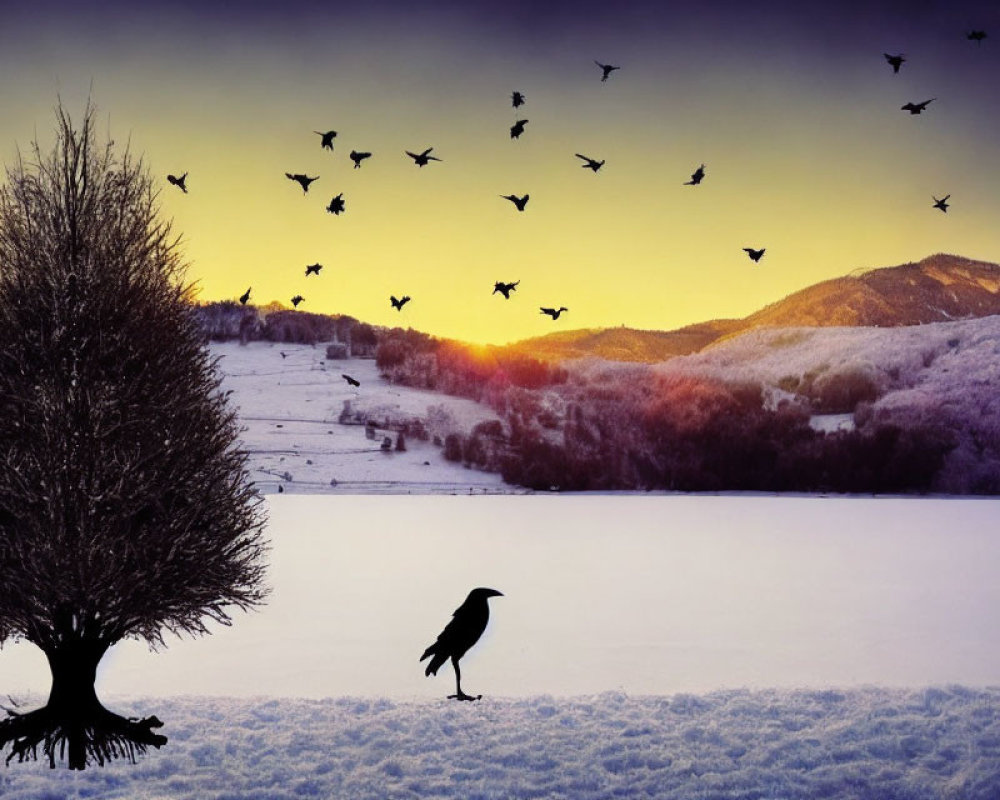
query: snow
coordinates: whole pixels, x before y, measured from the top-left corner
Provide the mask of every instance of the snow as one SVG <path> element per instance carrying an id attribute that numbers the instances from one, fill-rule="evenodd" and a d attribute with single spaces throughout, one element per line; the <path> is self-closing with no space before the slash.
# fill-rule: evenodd
<path id="1" fill-rule="evenodd" d="M 326 345 L 279 344 L 255 341 L 244 346 L 231 342 L 211 344 L 211 355 L 219 357 L 223 391 L 233 391 L 230 399 L 245 427 L 241 444 L 250 454 L 251 476 L 263 492 L 305 493 L 408 493 L 445 494 L 520 491 L 503 483 L 499 475 L 466 468 L 443 458 L 441 447 L 407 436 L 405 452 L 381 452 L 380 445 L 386 431 L 380 430 L 375 441 L 366 438 L 364 424 L 346 425 L 337 422 L 347 400 L 353 411 L 367 413 L 377 420 L 440 419 L 437 432 L 443 434 L 452 429 L 467 431 L 478 422 L 497 418 L 489 408 L 468 400 L 386 383 L 371 359 L 326 360 Z M 345 373 L 361 382 L 360 388 L 352 388 L 341 376 Z M 396 433 L 389 432 L 394 446 Z"/>
<path id="2" fill-rule="evenodd" d="M 105 798 L 200 800 L 286 800 L 309 797 L 361 800 L 418 800 L 425 797 L 477 800 L 654 798 L 658 800 L 853 800 L 882 798 L 896 800 L 994 800 L 1000 792 L 1000 690 L 974 690 L 955 685 L 914 690 L 881 689 L 768 691 L 731 690 L 700 695 L 634 696 L 613 692 L 570 698 L 485 699 L 477 703 L 405 702 L 366 698 L 307 700 L 185 698 L 127 703 L 125 713 L 142 714 L 151 709 L 165 721 L 169 744 L 132 765 L 120 763 L 78 774 L 37 764 L 15 764 L 0 774 L 0 791 L 6 800 Z"/>

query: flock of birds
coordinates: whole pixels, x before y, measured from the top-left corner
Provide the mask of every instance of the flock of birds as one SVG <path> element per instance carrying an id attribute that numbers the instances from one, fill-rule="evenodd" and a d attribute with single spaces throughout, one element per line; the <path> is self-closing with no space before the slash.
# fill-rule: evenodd
<path id="1" fill-rule="evenodd" d="M 428 166 L 432 161 L 441 162 L 442 158 L 432 154 L 435 148 L 429 147 L 420 152 L 403 151 L 419 169 Z M 308 194 L 311 186 L 321 176 L 286 172 L 285 177 L 300 186 L 304 195 Z M 581 168 L 597 173 L 604 167 L 606 162 L 581 153 L 574 153 L 582 161 Z M 339 134 L 336 130 L 314 131 L 320 138 L 320 148 L 334 152 L 334 141 Z M 331 198 L 326 208 L 327 212 L 338 216 L 347 209 L 343 192 Z M 900 108 L 912 115 L 922 114 L 937 97 L 917 102 L 908 102 Z M 894 74 L 898 74 L 907 59 L 904 53 L 883 53 L 885 60 L 892 68 Z M 514 205 L 518 212 L 525 212 L 531 195 L 526 193 L 519 196 L 515 194 L 499 195 Z M 511 282 L 495 281 L 493 294 L 500 293 L 507 301 L 520 281 Z M 516 118 L 510 129 L 510 138 L 515 141 L 524 135 L 529 119 Z M 694 171 L 684 186 L 698 186 L 706 179 L 706 166 L 703 162 Z M 605 83 L 620 66 L 594 61 L 601 71 L 600 81 Z M 372 157 L 372 152 L 353 150 L 348 155 L 357 170 L 365 160 Z M 167 175 L 168 182 L 187 194 L 187 171 L 179 176 Z M 548 316 L 554 321 L 569 309 L 564 306 L 558 307 L 540 307 L 540 313 Z M 745 247 L 741 248 L 754 263 L 759 263 L 767 248 Z M 948 213 L 950 195 L 946 194 L 941 199 L 932 194 L 933 208 Z M 399 298 L 390 294 L 390 305 L 398 312 L 412 299 L 407 294 Z M 511 95 L 512 105 L 516 113 L 526 102 L 526 95 L 520 91 L 513 91 Z M 980 45 L 987 35 L 984 30 L 972 30 L 965 36 Z M 323 267 L 320 263 L 306 266 L 305 276 L 319 276 Z M 243 306 L 250 301 L 251 286 L 238 299 Z M 300 293 L 290 299 L 296 309 L 305 299 Z"/>

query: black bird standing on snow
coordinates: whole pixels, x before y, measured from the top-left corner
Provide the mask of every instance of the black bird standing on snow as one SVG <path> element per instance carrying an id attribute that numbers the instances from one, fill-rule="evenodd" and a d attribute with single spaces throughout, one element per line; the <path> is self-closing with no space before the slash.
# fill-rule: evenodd
<path id="1" fill-rule="evenodd" d="M 456 694 L 447 696 L 450 699 L 472 701 L 480 699 L 482 695 L 471 696 L 464 693 L 461 688 L 461 676 L 459 661 L 470 648 L 479 640 L 487 625 L 489 618 L 488 598 L 496 596 L 504 596 L 498 590 L 480 587 L 472 590 L 463 604 L 453 613 L 453 617 L 432 645 L 425 650 L 419 661 L 432 657 L 425 671 L 425 676 L 434 675 L 445 662 L 450 659 L 453 665 L 456 677 Z"/>
<path id="2" fill-rule="evenodd" d="M 602 160 L 598 161 L 576 152 L 575 156 L 587 162 L 581 165 L 582 168 L 589 168 L 595 173 L 604 165 L 606 160 Z"/>
<path id="3" fill-rule="evenodd" d="M 540 310 L 541 313 L 549 315 L 553 320 L 557 320 L 563 311 L 568 311 L 569 309 L 565 307 L 561 307 L 558 309 L 541 307 Z"/>
<path id="4" fill-rule="evenodd" d="M 293 174 L 289 173 L 285 173 L 287 178 L 298 183 L 302 187 L 304 194 L 308 192 L 310 184 L 315 181 L 318 180 L 319 176 L 313 177 L 308 177 L 307 175 L 299 173 Z"/>
<path id="5" fill-rule="evenodd" d="M 760 261 L 761 257 L 765 254 L 766 248 L 756 249 L 746 247 L 742 248 L 755 263 Z"/>
<path id="6" fill-rule="evenodd" d="M 320 272 L 323 268 L 323 265 L 318 263 L 311 265 L 307 265 L 305 272 L 305 275 L 308 276 L 314 274 L 318 276 Z"/>
<path id="7" fill-rule="evenodd" d="M 690 181 L 684 183 L 684 185 L 699 185 L 705 177 L 705 165 L 702 163 L 692 175 Z"/>
<path id="8" fill-rule="evenodd" d="M 350 386 L 355 387 L 360 387 L 360 382 L 356 379 L 346 374 L 342 374 L 342 378 L 344 378 Z"/>
<path id="9" fill-rule="evenodd" d="M 517 208 L 518 211 L 524 211 L 524 210 L 529 198 L 528 193 L 521 197 L 512 194 L 510 195 L 501 195 L 502 198 L 510 200 Z"/>
<path id="10" fill-rule="evenodd" d="M 369 158 L 372 154 L 369 152 L 363 152 L 352 150 L 349 156 L 354 163 L 354 168 L 356 169 L 360 168 L 362 160 Z"/>
<path id="11" fill-rule="evenodd" d="M 901 110 L 909 111 L 911 115 L 922 113 L 930 103 L 934 101 L 937 98 L 932 98 L 928 100 L 918 103 L 909 102 L 901 107 Z"/>
<path id="12" fill-rule="evenodd" d="M 408 296 L 404 295 L 402 298 L 398 299 L 394 296 L 390 296 L 391 305 L 398 311 L 401 311 L 403 306 L 412 299 Z"/>
<path id="13" fill-rule="evenodd" d="M 606 82 L 612 71 L 620 69 L 620 67 L 602 63 L 595 60 L 594 63 L 598 65 L 602 70 L 602 75 L 601 82 Z"/>
<path id="14" fill-rule="evenodd" d="M 512 105 L 515 109 L 519 107 L 524 104 L 526 99 L 524 94 L 518 91 L 512 91 Z"/>
<path id="15" fill-rule="evenodd" d="M 297 307 L 300 303 L 304 301 L 304 297 L 300 295 L 296 295 L 290 299 L 294 307 L 298 308 Z M 284 356 L 284 352 L 282 355 Z"/>
<path id="16" fill-rule="evenodd" d="M 950 194 L 946 194 L 943 198 L 939 199 L 932 195 L 933 200 L 935 201 L 932 207 L 940 209 L 943 212 L 947 213 L 949 205 L 946 201 L 950 198 Z"/>
<path id="17" fill-rule="evenodd" d="M 894 74 L 899 72 L 902 63 L 906 61 L 906 59 L 903 54 L 891 55 L 887 53 L 883 53 L 884 57 L 888 63 L 892 66 Z"/>
<path id="18" fill-rule="evenodd" d="M 315 131 L 313 132 L 322 137 L 321 142 L 321 147 L 333 151 L 334 149 L 333 139 L 337 136 L 337 131 L 332 130 L 325 132 Z"/>
<path id="19" fill-rule="evenodd" d="M 514 125 L 510 129 L 510 139 L 518 139 L 524 132 L 524 126 L 530 121 L 526 119 L 521 119 L 516 121 Z"/>
<path id="20" fill-rule="evenodd" d="M 499 292 L 503 295 L 504 298 L 509 300 L 510 292 L 515 290 L 520 281 L 519 280 L 512 283 L 496 282 L 492 294 Z"/>
<path id="21" fill-rule="evenodd" d="M 416 154 L 409 151 L 403 151 L 413 159 L 416 165 L 421 168 L 427 165 L 431 160 L 438 161 L 443 161 L 439 158 L 428 154 L 435 148 L 431 147 L 419 154 Z"/>
<path id="22" fill-rule="evenodd" d="M 185 182 L 188 173 L 186 172 L 178 178 L 171 174 L 166 175 L 169 183 L 181 189 L 186 195 L 187 191 Z"/>
<path id="23" fill-rule="evenodd" d="M 345 211 L 345 202 L 343 198 L 343 192 L 332 198 L 326 209 L 329 213 L 337 215 Z"/>
<path id="24" fill-rule="evenodd" d="M 248 287 L 245 293 L 239 297 L 239 301 L 242 305 L 246 305 L 250 297 L 251 289 L 253 287 Z"/>

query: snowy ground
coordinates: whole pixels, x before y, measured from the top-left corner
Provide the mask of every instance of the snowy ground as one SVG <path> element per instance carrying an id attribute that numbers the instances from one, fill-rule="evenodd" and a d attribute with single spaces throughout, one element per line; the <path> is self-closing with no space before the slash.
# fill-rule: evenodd
<path id="1" fill-rule="evenodd" d="M 262 491 L 302 493 L 411 493 L 434 494 L 518 492 L 522 490 L 505 485 L 499 475 L 469 469 L 444 459 L 440 447 L 408 437 L 405 452 L 381 452 L 382 430 L 375 441 L 366 438 L 364 425 L 344 425 L 337 422 L 347 400 L 353 411 L 365 412 L 381 422 L 419 418 L 437 420 L 434 432 L 447 433 L 451 426 L 465 433 L 479 421 L 497 418 L 489 408 L 461 398 L 389 384 L 380 378 L 373 359 L 327 360 L 325 344 L 316 346 L 254 342 L 244 346 L 232 342 L 211 344 L 212 354 L 221 358 L 220 367 L 224 375 L 223 390 L 230 390 L 244 427 L 243 442 L 251 454 L 252 476 Z M 347 374 L 361 382 L 358 388 L 351 387 L 341 376 Z"/>
<path id="2" fill-rule="evenodd" d="M 415 800 L 419 798 L 597 800 L 644 798 L 688 800 L 993 800 L 1000 795 L 1000 689 L 976 690 L 952 686 L 919 690 L 865 689 L 809 691 L 721 691 L 703 695 L 631 696 L 616 692 L 570 698 L 485 698 L 478 703 L 414 702 L 349 698 L 309 700 L 178 698 L 126 703 L 118 709 L 135 714 L 153 711 L 164 720 L 169 743 L 133 765 L 120 763 L 76 774 L 35 764 L 14 764 L 0 773 L 0 794 L 7 800 L 70 800 L 74 798 L 134 798 L 192 800 L 289 800 L 312 797 L 351 800 Z"/>

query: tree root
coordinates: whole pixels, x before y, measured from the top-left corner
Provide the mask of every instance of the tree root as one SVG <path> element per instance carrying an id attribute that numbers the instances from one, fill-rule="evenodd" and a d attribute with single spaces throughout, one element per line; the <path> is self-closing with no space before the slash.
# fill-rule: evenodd
<path id="1" fill-rule="evenodd" d="M 154 728 L 160 728 L 163 724 L 155 715 L 141 719 L 127 719 L 100 707 L 88 713 L 59 714 L 48 706 L 24 714 L 8 711 L 8 718 L 0 722 L 0 751 L 9 744 L 10 752 L 5 761 L 8 766 L 15 757 L 19 763 L 38 759 L 38 747 L 51 768 L 55 768 L 57 761 L 68 757 L 69 769 L 83 770 L 88 764 L 104 765 L 114 759 L 126 759 L 132 763 L 151 746 L 158 748 L 167 742 L 167 737 L 152 732 Z"/>

